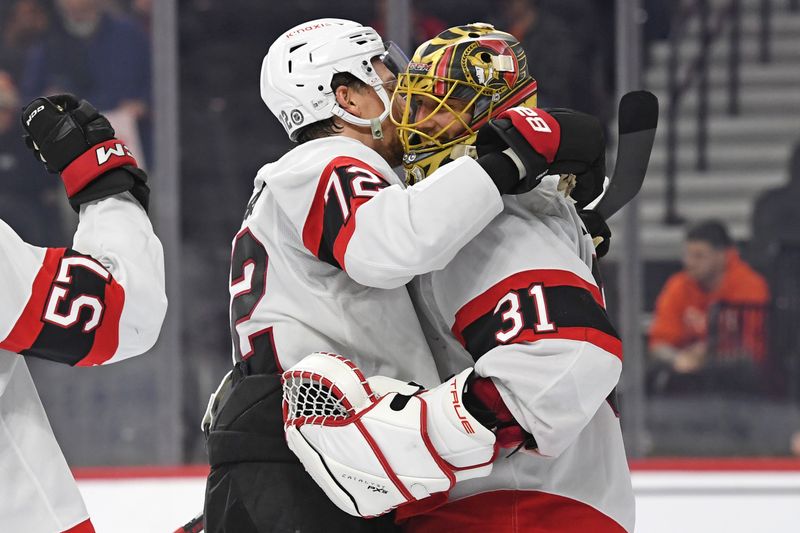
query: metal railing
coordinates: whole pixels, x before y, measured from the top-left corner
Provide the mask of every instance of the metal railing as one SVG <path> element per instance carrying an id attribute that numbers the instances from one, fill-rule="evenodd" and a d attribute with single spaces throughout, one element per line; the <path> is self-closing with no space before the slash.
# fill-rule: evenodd
<path id="1" fill-rule="evenodd" d="M 730 0 L 725 4 L 713 9 L 711 0 L 689 0 L 680 2 L 672 17 L 669 39 L 668 76 L 667 87 L 669 103 L 666 126 L 665 205 L 665 224 L 678 224 L 684 222 L 676 209 L 678 162 L 678 117 L 682 99 L 694 87 L 697 91 L 696 137 L 697 153 L 695 169 L 702 172 L 708 170 L 709 58 L 712 45 L 729 28 L 729 43 L 727 63 L 728 76 L 727 91 L 727 112 L 734 117 L 740 113 L 741 17 L 741 0 Z M 771 32 L 772 0 L 760 0 L 759 59 L 767 63 L 771 57 Z M 683 72 L 679 70 L 681 44 L 688 41 L 687 28 L 696 19 L 698 26 L 696 38 L 699 45 L 698 54 L 689 60 Z M 790 9 L 796 9 L 797 0 L 791 0 Z"/>

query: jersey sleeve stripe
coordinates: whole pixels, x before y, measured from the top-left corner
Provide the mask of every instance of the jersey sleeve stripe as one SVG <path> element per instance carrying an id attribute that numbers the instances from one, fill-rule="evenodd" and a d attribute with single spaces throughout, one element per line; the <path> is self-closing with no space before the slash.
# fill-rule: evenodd
<path id="1" fill-rule="evenodd" d="M 110 283 L 106 286 L 104 299 L 105 311 L 101 324 L 96 331 L 93 345 L 89 353 L 82 359 L 77 362 L 75 366 L 90 366 L 101 365 L 113 357 L 117 351 L 119 344 L 119 327 L 125 300 L 125 291 L 113 278 Z"/>
<path id="2" fill-rule="evenodd" d="M 466 304 L 456 313 L 454 329 L 461 331 L 468 325 L 488 312 L 492 312 L 500 299 L 510 291 L 526 289 L 534 283 L 540 283 L 548 287 L 563 286 L 570 286 L 583 289 L 590 293 L 592 297 L 600 307 L 604 308 L 604 302 L 600 289 L 572 272 L 561 270 L 540 269 L 520 272 L 508 277 L 491 287 L 486 291 Z"/>
<path id="3" fill-rule="evenodd" d="M 41 266 L 33 282 L 31 295 L 22 313 L 10 333 L 0 344 L 0 348 L 15 353 L 19 353 L 30 348 L 34 343 L 44 327 L 41 317 L 60 261 L 66 252 L 66 248 L 48 248 Z"/>
<path id="4" fill-rule="evenodd" d="M 322 243 L 325 202 L 324 196 L 328 177 L 333 170 L 333 161 L 323 169 L 303 228 L 302 240 L 305 246 L 314 256 L 319 257 L 319 250 Z"/>
<path id="5" fill-rule="evenodd" d="M 389 185 L 377 171 L 369 165 L 355 158 L 342 156 L 334 158 L 322 171 L 302 232 L 304 246 L 319 259 L 344 270 L 344 256 L 349 242 L 355 231 L 355 215 L 358 208 L 371 198 L 380 189 Z M 358 173 L 359 168 L 380 179 L 380 184 L 370 180 L 371 188 L 361 190 L 361 195 L 354 187 L 353 183 L 362 175 Z"/>
<path id="6" fill-rule="evenodd" d="M 365 197 L 363 198 L 357 198 L 351 202 L 352 213 L 346 224 L 342 227 L 335 241 L 333 248 L 333 256 L 341 267 L 346 271 L 345 258 L 347 247 L 355 231 L 356 225 L 356 210 L 371 198 Z"/>
<path id="7" fill-rule="evenodd" d="M 108 361 L 116 354 L 119 344 L 120 321 L 125 300 L 125 293 L 123 288 L 100 263 L 90 257 L 68 249 L 51 249 L 47 250 L 41 267 L 34 280 L 31 295 L 22 313 L 8 337 L 0 343 L 1 348 L 28 356 L 33 356 L 71 365 L 84 366 L 98 365 Z M 87 308 L 78 304 L 82 299 L 93 303 Z M 99 322 L 92 325 L 95 316 Z"/>
<path id="8" fill-rule="evenodd" d="M 622 360 L 622 344 L 602 305 L 603 300 L 598 288 L 572 273 L 554 270 L 532 270 L 515 274 L 498 283 L 462 307 L 456 314 L 452 332 L 459 341 L 476 360 L 497 346 L 525 342 L 535 342 L 546 339 L 586 341 Z M 538 304 L 530 288 L 541 285 L 541 293 L 537 292 L 543 301 Z"/>

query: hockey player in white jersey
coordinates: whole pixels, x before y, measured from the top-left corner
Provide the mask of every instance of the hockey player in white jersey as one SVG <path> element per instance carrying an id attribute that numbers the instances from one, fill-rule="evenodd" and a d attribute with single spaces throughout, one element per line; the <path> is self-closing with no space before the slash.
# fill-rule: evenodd
<path id="1" fill-rule="evenodd" d="M 490 108 L 496 90 L 508 90 L 526 71 L 525 56 L 515 38 L 484 23 L 452 28 L 419 47 L 405 74 L 401 74 L 395 98 L 404 104 L 396 119 L 407 154 L 407 169 L 418 179 L 432 173 L 442 161 L 464 154 L 480 157 L 489 148 L 534 144 L 541 160 L 525 160 L 527 174 L 542 179 L 538 186 L 525 194 L 503 197 L 503 213 L 496 217 L 443 268 L 416 278 L 410 291 L 444 384 L 426 392 L 399 387 L 381 397 L 391 386 L 381 379 L 367 379 L 330 356 L 315 353 L 285 373 L 287 431 L 289 442 L 313 477 L 339 507 L 356 516 L 378 515 L 395 507 L 404 531 L 603 533 L 634 531 L 634 499 L 613 395 L 621 372 L 622 346 L 609 320 L 595 263 L 595 248 L 578 212 L 602 190 L 604 145 L 593 145 L 594 161 L 556 163 L 570 148 L 562 126 L 580 115 L 566 110 L 543 111 L 526 105 L 497 111 Z M 577 141 L 591 144 L 590 136 Z"/>
<path id="2" fill-rule="evenodd" d="M 271 46 L 262 66 L 261 91 L 265 102 L 299 146 L 258 172 L 241 229 L 234 239 L 230 283 L 234 370 L 211 399 L 204 425 L 211 468 L 206 493 L 205 526 L 208 531 L 388 531 L 394 526 L 387 520 L 364 521 L 347 516 L 329 502 L 285 444 L 281 408 L 281 373 L 315 350 L 347 352 L 368 374 L 380 374 L 433 386 L 440 380 L 405 286 L 414 276 L 442 268 L 503 209 L 502 193 L 520 192 L 536 184 L 523 178 L 524 161 L 540 157 L 533 145 L 497 148 L 476 159 L 465 158 L 441 168 L 422 183 L 406 188 L 390 168 L 401 163 L 402 149 L 388 114 L 398 60 L 372 28 L 334 18 L 305 23 L 286 32 Z M 517 102 L 535 97 L 536 85 L 532 78 L 525 78 L 513 92 Z M 514 104 L 510 101 L 495 100 L 496 109 Z M 564 136 L 579 125 L 565 124 Z"/>
<path id="3" fill-rule="evenodd" d="M 33 100 L 23 111 L 22 120 L 29 145 L 51 171 L 60 174 L 72 207 L 81 214 L 72 248 L 41 248 L 27 244 L 6 224 L 0 220 L 0 397 L 0 474 L 0 531 L 38 533 L 90 533 L 94 530 L 75 482 L 53 434 L 25 362 L 25 357 L 35 357 L 75 366 L 89 366 L 113 363 L 145 352 L 156 342 L 166 310 L 163 252 L 146 213 L 149 191 L 144 174 L 105 118 L 89 104 L 66 94 Z"/>

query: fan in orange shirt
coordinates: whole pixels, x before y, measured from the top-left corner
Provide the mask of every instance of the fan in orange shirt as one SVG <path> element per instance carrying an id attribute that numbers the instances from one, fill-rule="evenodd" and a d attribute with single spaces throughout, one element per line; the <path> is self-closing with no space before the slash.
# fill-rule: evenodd
<path id="1" fill-rule="evenodd" d="M 713 356 L 708 353 L 709 316 L 715 317 L 715 327 L 720 330 L 717 348 L 727 343 L 726 353 L 748 358 L 757 365 L 765 359 L 764 311 L 769 299 L 769 290 L 765 280 L 739 257 L 725 228 L 720 222 L 711 220 L 700 223 L 687 232 L 683 259 L 684 269 L 669 278 L 657 299 L 654 319 L 650 329 L 650 353 L 656 359 L 669 364 L 677 374 L 691 374 L 702 370 Z M 730 306 L 731 314 L 709 314 L 720 305 Z M 731 349 L 731 343 L 737 344 Z"/>

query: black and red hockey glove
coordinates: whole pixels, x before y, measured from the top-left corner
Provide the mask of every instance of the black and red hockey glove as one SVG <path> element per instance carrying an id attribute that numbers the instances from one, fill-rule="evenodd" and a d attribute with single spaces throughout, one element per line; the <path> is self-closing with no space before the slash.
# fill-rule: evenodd
<path id="1" fill-rule="evenodd" d="M 129 190 L 146 210 L 148 206 L 149 194 L 146 174 L 138 167 L 136 161 L 123 142 L 115 138 L 115 132 L 109 121 L 84 99 L 79 101 L 72 95 L 56 95 L 35 99 L 24 108 L 22 114 L 22 125 L 26 132 L 25 141 L 36 157 L 44 163 L 49 172 L 60 174 L 73 209 L 79 211 L 80 205 Z"/>
<path id="2" fill-rule="evenodd" d="M 602 127 L 598 119 L 590 115 L 564 109 L 545 110 L 522 107 L 515 107 L 500 113 L 479 131 L 476 146 L 479 157 L 488 152 L 497 153 L 498 147 L 509 147 L 521 162 L 525 170 L 525 176 L 509 192 L 517 194 L 527 192 L 538 185 L 543 176 L 551 174 L 575 174 L 577 178 L 576 186 L 571 195 L 580 209 L 601 193 L 605 175 L 605 144 Z"/>
<path id="3" fill-rule="evenodd" d="M 611 231 L 605 219 L 599 212 L 593 210 L 581 209 L 578 213 L 583 222 L 586 229 L 589 232 L 595 243 L 595 250 L 598 258 L 604 257 L 610 249 Z"/>

